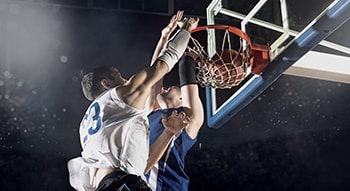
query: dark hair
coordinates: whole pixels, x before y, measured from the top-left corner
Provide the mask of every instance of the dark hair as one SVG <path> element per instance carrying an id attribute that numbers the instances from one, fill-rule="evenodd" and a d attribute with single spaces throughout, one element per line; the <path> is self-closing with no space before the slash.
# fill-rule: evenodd
<path id="1" fill-rule="evenodd" d="M 81 83 L 82 88 L 84 95 L 87 99 L 91 101 L 93 100 L 105 90 L 101 84 L 102 79 L 113 80 L 114 78 L 112 74 L 117 71 L 115 67 L 109 66 L 100 66 L 95 68 L 94 68 L 86 73 L 83 77 Z"/>

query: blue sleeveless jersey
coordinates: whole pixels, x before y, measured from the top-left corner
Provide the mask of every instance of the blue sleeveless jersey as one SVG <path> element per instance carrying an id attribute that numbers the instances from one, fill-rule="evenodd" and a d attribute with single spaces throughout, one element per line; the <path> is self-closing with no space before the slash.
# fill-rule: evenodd
<path id="1" fill-rule="evenodd" d="M 193 139 L 187 134 L 186 130 L 184 130 L 175 136 L 156 166 L 158 166 L 158 169 L 152 169 L 146 176 L 147 180 L 149 181 L 150 187 L 154 187 L 156 183 L 156 190 L 159 191 L 188 191 L 189 178 L 186 174 L 184 170 L 185 156 L 189 149 L 193 146 L 197 139 Z M 169 118 L 172 112 L 175 108 L 172 109 L 166 109 L 154 111 L 148 115 L 150 131 L 150 137 L 149 142 L 150 144 L 154 143 L 161 133 L 163 132 L 164 128 L 161 121 L 163 113 L 166 113 Z M 177 112 L 183 111 L 183 107 L 176 108 Z"/>

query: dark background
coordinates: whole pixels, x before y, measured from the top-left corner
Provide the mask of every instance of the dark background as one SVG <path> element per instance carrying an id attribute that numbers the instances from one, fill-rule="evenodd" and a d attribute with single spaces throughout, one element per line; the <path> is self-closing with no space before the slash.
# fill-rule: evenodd
<path id="1" fill-rule="evenodd" d="M 205 9 L 210 1 L 151 1 L 63 0 L 0 0 L 0 174 L 1 190 L 73 190 L 69 185 L 66 164 L 68 160 L 79 155 L 81 151 L 78 133 L 79 123 L 89 103 L 83 96 L 80 87 L 81 72 L 94 66 L 104 64 L 117 66 L 125 78 L 148 65 L 162 29 L 168 22 L 174 12 L 168 11 L 182 9 L 187 15 L 198 16 L 205 25 Z M 231 119 L 225 126 L 219 129 L 211 129 L 205 124 L 200 131 L 196 145 L 190 151 L 186 159 L 186 169 L 191 179 L 189 190 L 348 190 L 349 185 L 350 155 L 349 147 L 350 143 L 350 84 L 283 75 L 283 76 L 248 106 Z M 348 22 L 328 39 L 342 39 L 343 44 L 349 46 L 348 30 L 350 26 Z M 244 14 L 248 11 L 257 1 L 246 1 L 235 4 Z M 251 39 L 259 42 L 275 37 L 273 33 L 264 34 Z M 295 28 L 303 26 L 303 17 L 294 17 Z M 221 22 L 237 22 L 223 16 Z M 205 103 L 204 90 L 201 88 L 201 99 Z M 267 11 L 265 15 L 274 17 Z"/>

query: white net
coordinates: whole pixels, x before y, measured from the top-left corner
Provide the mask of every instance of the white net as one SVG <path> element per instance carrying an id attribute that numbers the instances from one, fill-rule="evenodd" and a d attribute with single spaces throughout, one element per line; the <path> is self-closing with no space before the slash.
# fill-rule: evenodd
<path id="1" fill-rule="evenodd" d="M 198 56 L 198 68 L 197 79 L 199 83 L 202 87 L 219 88 L 223 89 L 228 88 L 239 85 L 246 77 L 247 69 L 249 61 L 249 47 L 244 47 L 242 38 L 239 39 L 240 46 L 238 51 L 232 50 L 231 45 L 230 33 L 228 29 L 226 29 L 224 35 L 221 50 L 216 50 L 214 55 L 211 58 L 201 45 L 195 38 L 191 38 L 194 45 L 194 49 L 190 48 L 189 47 L 190 51 L 194 51 Z M 225 49 L 225 44 L 228 43 L 228 48 Z"/>

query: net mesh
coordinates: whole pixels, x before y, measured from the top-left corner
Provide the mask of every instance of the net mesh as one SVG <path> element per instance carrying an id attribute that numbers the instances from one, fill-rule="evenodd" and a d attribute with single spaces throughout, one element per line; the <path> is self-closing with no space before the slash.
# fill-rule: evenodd
<path id="1" fill-rule="evenodd" d="M 202 87 L 219 88 L 223 89 L 228 88 L 239 85 L 244 79 L 246 77 L 248 64 L 249 64 L 249 47 L 244 45 L 244 39 L 239 37 L 239 43 L 240 45 L 238 51 L 232 50 L 231 45 L 230 33 L 228 29 L 226 29 L 224 35 L 221 50 L 216 50 L 214 55 L 210 57 L 198 40 L 192 37 L 191 38 L 194 45 L 194 49 L 189 47 L 190 51 L 195 52 L 198 56 L 197 60 L 198 68 L 197 79 L 199 83 Z M 228 49 L 224 49 L 226 44 L 228 45 Z M 209 30 L 214 30 L 212 29 L 206 29 Z"/>

